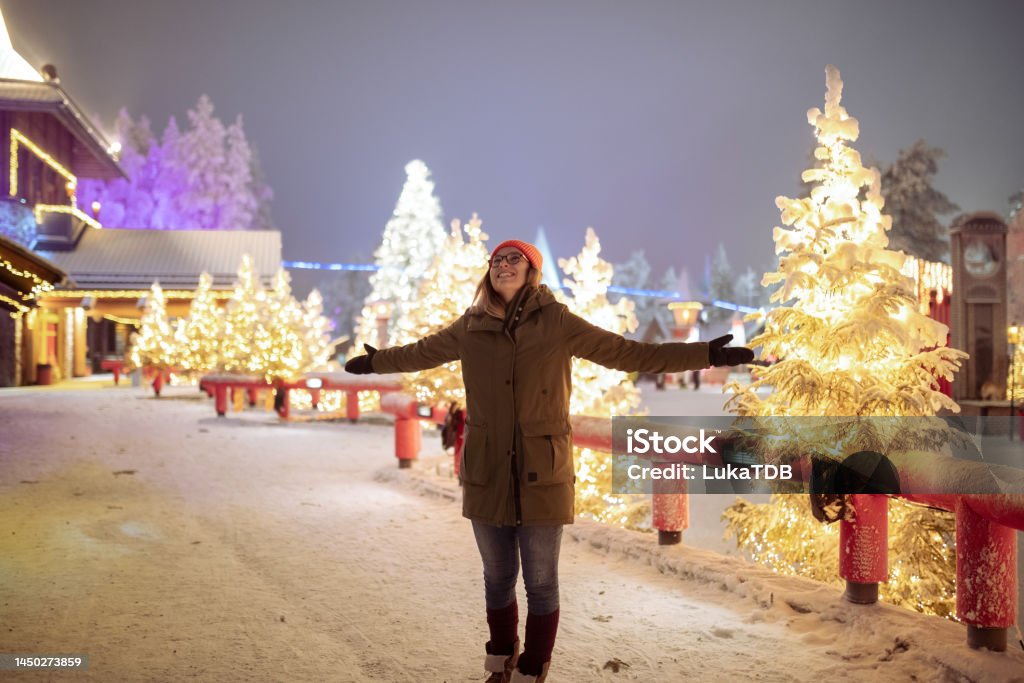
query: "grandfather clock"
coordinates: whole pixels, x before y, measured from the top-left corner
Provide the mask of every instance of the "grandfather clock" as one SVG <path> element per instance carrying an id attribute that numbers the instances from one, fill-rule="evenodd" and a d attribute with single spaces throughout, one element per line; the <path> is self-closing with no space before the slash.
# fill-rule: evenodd
<path id="1" fill-rule="evenodd" d="M 1005 398 L 1007 371 L 1007 226 L 999 215 L 991 212 L 979 212 L 962 217 L 951 231 L 952 245 L 953 294 L 951 304 L 951 346 L 971 354 L 966 364 L 956 376 L 953 386 L 953 399 L 981 399 L 983 386 L 999 399 Z"/>

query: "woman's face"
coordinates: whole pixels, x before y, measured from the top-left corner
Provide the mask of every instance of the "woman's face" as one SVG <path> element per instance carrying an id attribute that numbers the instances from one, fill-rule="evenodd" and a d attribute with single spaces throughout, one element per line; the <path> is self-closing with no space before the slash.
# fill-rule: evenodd
<path id="1" fill-rule="evenodd" d="M 497 252 L 491 261 L 490 274 L 491 284 L 507 303 L 512 300 L 520 288 L 525 284 L 527 273 L 530 267 L 529 261 L 522 254 L 519 250 L 513 247 L 505 247 Z M 518 256 L 518 263 L 512 264 L 509 257 L 514 261 Z"/>

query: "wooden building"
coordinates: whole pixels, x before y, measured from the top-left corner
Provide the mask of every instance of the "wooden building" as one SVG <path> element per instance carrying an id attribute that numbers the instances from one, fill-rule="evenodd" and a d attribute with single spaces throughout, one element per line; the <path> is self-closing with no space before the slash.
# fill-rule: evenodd
<path id="1" fill-rule="evenodd" d="M 123 356 L 131 334 L 138 324 L 153 281 L 159 282 L 164 292 L 168 317 L 186 316 L 198 285 L 200 274 L 206 271 L 212 278 L 212 288 L 223 302 L 230 297 L 242 257 L 247 255 L 251 258 L 254 272 L 265 286 L 269 286 L 275 273 L 281 266 L 281 234 L 275 231 L 135 230 L 105 228 L 85 231 L 72 251 L 43 251 L 46 257 L 68 274 L 68 283 L 49 291 L 41 297 L 40 306 L 45 315 L 62 322 L 64 333 L 74 341 L 54 372 L 57 379 L 98 373 L 102 359 Z"/>
<path id="2" fill-rule="evenodd" d="M 172 231 L 104 229 L 99 220 L 99 207 L 78 207 L 76 190 L 80 178 L 111 179 L 125 176 L 116 159 L 115 149 L 64 90 L 53 66 L 45 66 L 41 75 L 14 50 L 0 14 L 0 143 L 8 146 L 0 155 L 0 310 L 0 386 L 59 380 L 96 372 L 103 357 L 123 355 L 128 336 L 141 317 L 143 303 L 154 280 L 164 288 L 170 317 L 186 314 L 202 271 L 213 275 L 213 286 L 226 301 L 243 255 L 251 255 L 256 275 L 267 285 L 281 264 L 281 235 L 275 231 Z"/>
<path id="3" fill-rule="evenodd" d="M 41 355 L 40 343 L 46 346 L 55 358 L 60 352 L 59 340 L 54 329 L 52 335 L 45 335 L 38 339 L 31 333 L 37 326 L 39 296 L 65 280 L 65 274 L 61 269 L 17 242 L 0 235 L 0 387 L 19 386 L 28 378 L 36 375 L 36 361 Z"/>

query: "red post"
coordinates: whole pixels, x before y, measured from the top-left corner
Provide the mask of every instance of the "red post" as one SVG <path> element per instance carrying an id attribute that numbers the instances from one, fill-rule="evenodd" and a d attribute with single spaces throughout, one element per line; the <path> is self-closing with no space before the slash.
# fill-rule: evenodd
<path id="1" fill-rule="evenodd" d="M 973 510 L 962 498 L 956 504 L 956 534 L 957 578 L 956 595 L 957 617 L 967 624 L 968 645 L 973 649 L 985 648 L 1001 652 L 1007 649 L 1007 629 L 1015 623 L 1018 600 L 1016 534 L 1014 529 L 988 520 Z"/>
<path id="2" fill-rule="evenodd" d="M 840 525 L 840 575 L 848 583 L 843 597 L 856 604 L 871 604 L 878 601 L 878 583 L 888 579 L 887 554 L 888 512 L 888 497 L 883 495 L 854 494 L 850 497 L 855 516 L 853 521 L 841 520 Z"/>
<path id="3" fill-rule="evenodd" d="M 310 396 L 311 400 L 312 408 L 315 409 L 317 408 L 320 401 L 321 393 L 321 389 L 317 388 L 308 388 L 307 390 Z"/>
<path id="4" fill-rule="evenodd" d="M 658 530 L 659 545 L 675 545 L 681 542 L 682 531 L 688 528 L 689 507 L 686 480 L 681 478 L 676 479 L 654 479 L 652 483 L 652 527 Z M 655 466 L 662 465 L 664 473 L 672 470 L 672 463 L 655 463 Z"/>
<path id="5" fill-rule="evenodd" d="M 115 365 L 111 368 L 115 385 L 116 386 L 119 384 L 120 370 L 120 365 Z"/>
<path id="6" fill-rule="evenodd" d="M 224 417 L 227 411 L 227 396 L 228 390 L 225 384 L 219 382 L 214 385 L 215 403 L 215 407 L 218 417 Z"/>
<path id="7" fill-rule="evenodd" d="M 250 387 L 247 389 L 248 401 L 249 407 L 253 407 L 256 405 L 258 398 L 258 392 L 259 390 L 255 387 Z"/>
<path id="8" fill-rule="evenodd" d="M 418 418 L 396 417 L 395 422 L 395 452 L 398 459 L 400 468 L 409 468 L 417 458 L 421 448 L 422 437 Z"/>
<path id="9" fill-rule="evenodd" d="M 358 396 L 358 391 L 354 390 L 346 391 L 346 417 L 352 422 L 358 421 L 360 414 Z"/>
<path id="10" fill-rule="evenodd" d="M 277 386 L 276 391 L 281 393 L 277 411 L 280 417 L 287 420 L 289 418 L 290 410 L 290 403 L 289 388 L 282 386 Z"/>
<path id="11" fill-rule="evenodd" d="M 156 371 L 152 386 L 156 396 L 159 397 L 163 384 L 163 370 L 156 370 Z"/>

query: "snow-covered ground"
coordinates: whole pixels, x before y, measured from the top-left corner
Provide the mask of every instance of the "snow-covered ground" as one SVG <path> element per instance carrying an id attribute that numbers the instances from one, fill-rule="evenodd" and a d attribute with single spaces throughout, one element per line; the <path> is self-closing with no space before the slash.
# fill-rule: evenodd
<path id="1" fill-rule="evenodd" d="M 391 428 L 382 423 L 282 423 L 258 409 L 216 419 L 211 402 L 192 389 L 171 387 L 159 401 L 139 388 L 81 386 L 76 389 L 0 390 L 0 653 L 89 655 L 87 671 L 24 675 L 25 679 L 93 681 L 194 679 L 216 681 L 481 681 L 482 644 L 486 639 L 480 566 L 469 525 L 460 515 L 457 485 L 445 475 L 438 439 L 427 434 L 421 465 L 411 471 L 396 469 Z M 1024 652 L 980 653 L 966 648 L 964 626 L 883 605 L 851 606 L 831 587 L 776 574 L 692 544 L 715 533 L 702 524 L 686 533 L 684 546 L 661 548 L 650 535 L 581 523 L 568 527 L 562 552 L 562 622 L 549 681 L 759 680 L 763 681 L 872 680 L 1024 681 Z M 651 414 L 709 414 L 707 396 L 671 391 L 648 397 Z M 693 496 L 693 521 L 721 504 Z"/>

